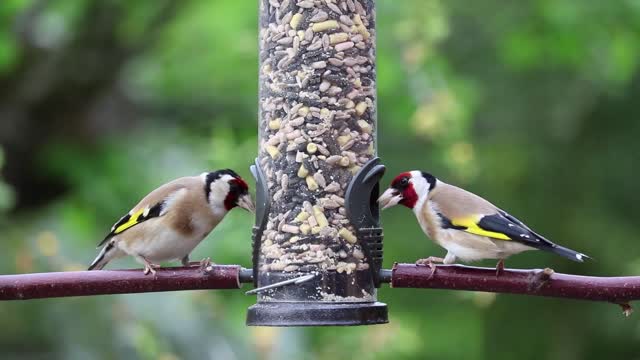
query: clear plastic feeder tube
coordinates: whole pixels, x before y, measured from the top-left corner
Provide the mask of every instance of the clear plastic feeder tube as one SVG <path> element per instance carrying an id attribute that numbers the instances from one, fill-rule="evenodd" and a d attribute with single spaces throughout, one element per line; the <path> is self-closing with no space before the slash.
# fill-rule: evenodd
<path id="1" fill-rule="evenodd" d="M 258 287 L 310 274 L 317 274 L 313 279 L 299 284 L 289 284 L 260 292 L 258 296 L 259 304 L 293 303 L 372 304 L 376 301 L 376 267 L 381 259 L 374 260 L 376 248 L 381 253 L 381 243 L 371 248 L 364 238 L 372 234 L 381 238 L 381 230 L 377 229 L 377 209 L 373 192 L 377 192 L 377 178 L 385 169 L 376 161 L 376 116 L 375 9 L 373 0 L 260 0 L 259 133 L 259 155 L 256 163 L 259 185 L 264 191 L 265 210 L 257 223 L 254 257 Z M 360 214 L 362 205 L 372 220 L 371 225 L 354 221 L 354 213 Z M 359 176 L 368 179 L 368 186 L 355 183 Z M 377 173 L 367 178 L 362 172 L 369 172 L 377 166 Z M 357 193 L 349 198 L 349 192 Z"/>

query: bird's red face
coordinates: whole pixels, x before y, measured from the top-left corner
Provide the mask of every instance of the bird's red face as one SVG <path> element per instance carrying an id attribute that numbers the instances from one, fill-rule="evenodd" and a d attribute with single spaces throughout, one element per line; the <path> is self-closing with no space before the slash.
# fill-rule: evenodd
<path id="1" fill-rule="evenodd" d="M 380 197 L 378 200 L 383 209 L 389 208 L 398 204 L 401 204 L 409 208 L 413 209 L 418 200 L 418 195 L 416 191 L 412 180 L 414 176 L 409 172 L 404 172 L 395 177 L 390 186 Z"/>
<path id="2" fill-rule="evenodd" d="M 228 181 L 229 186 L 229 190 L 226 197 L 224 201 L 225 209 L 230 210 L 236 206 L 243 208 L 251 212 L 255 212 L 255 208 L 248 192 L 248 185 L 241 177 L 237 176 Z"/>

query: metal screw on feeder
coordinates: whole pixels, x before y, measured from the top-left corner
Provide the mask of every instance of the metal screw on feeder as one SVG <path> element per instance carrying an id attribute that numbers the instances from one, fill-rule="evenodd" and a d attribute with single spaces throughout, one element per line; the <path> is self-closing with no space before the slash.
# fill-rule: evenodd
<path id="1" fill-rule="evenodd" d="M 256 225 L 253 232 L 254 290 L 247 293 L 258 293 L 258 303 L 248 310 L 247 325 L 285 326 L 308 325 L 359 325 L 387 323 L 387 306 L 376 301 L 382 255 L 382 231 L 379 225 L 377 204 L 378 182 L 385 170 L 376 155 L 375 11 L 373 0 L 345 0 L 322 3 L 305 0 L 278 3 L 262 0 L 260 6 L 260 105 L 259 114 L 260 152 L 252 171 L 257 181 L 257 199 Z"/>

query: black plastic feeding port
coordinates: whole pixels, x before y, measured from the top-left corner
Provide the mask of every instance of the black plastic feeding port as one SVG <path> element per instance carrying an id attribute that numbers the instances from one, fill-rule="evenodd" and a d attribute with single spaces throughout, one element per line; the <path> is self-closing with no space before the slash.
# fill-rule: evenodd
<path id="1" fill-rule="evenodd" d="M 331 325 L 364 325 L 388 323 L 387 305 L 376 301 L 376 288 L 380 286 L 379 276 L 382 260 L 382 230 L 379 226 L 377 199 L 379 188 L 378 181 L 383 176 L 385 168 L 376 157 L 367 163 L 352 179 L 346 191 L 345 202 L 348 219 L 357 227 L 356 236 L 365 256 L 367 270 L 348 273 L 334 270 L 303 272 L 279 272 L 261 271 L 258 265 L 260 261 L 261 241 L 270 205 L 264 176 L 259 166 L 255 165 L 250 168 L 257 180 L 257 218 L 253 233 L 254 282 L 258 289 L 258 303 L 249 308 L 247 318 L 247 325 L 256 326 L 308 326 Z"/>

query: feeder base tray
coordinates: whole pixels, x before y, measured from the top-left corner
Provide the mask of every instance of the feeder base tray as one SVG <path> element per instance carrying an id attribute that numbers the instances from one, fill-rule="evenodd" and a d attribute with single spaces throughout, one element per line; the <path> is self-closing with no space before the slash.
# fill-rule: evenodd
<path id="1" fill-rule="evenodd" d="M 252 306 L 248 309 L 246 325 L 251 326 L 345 326 L 371 325 L 388 323 L 388 316 L 387 305 L 381 302 L 369 303 L 329 303 L 307 302 L 262 302 Z"/>

